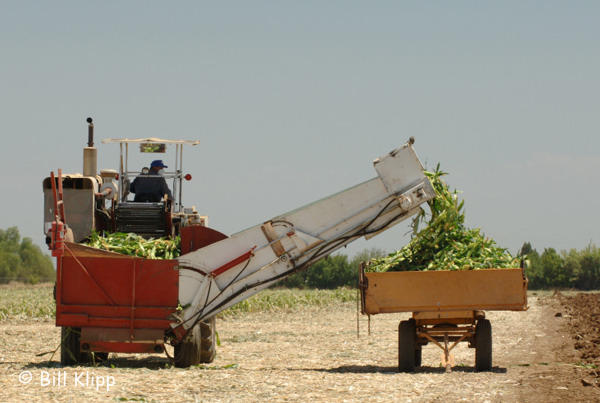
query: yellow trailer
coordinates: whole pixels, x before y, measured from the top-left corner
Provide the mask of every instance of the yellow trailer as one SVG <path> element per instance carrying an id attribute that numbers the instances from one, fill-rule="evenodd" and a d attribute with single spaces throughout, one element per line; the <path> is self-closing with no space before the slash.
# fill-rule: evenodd
<path id="1" fill-rule="evenodd" d="M 470 347 L 475 349 L 475 370 L 480 371 L 487 371 L 492 369 L 492 331 L 490 321 L 486 319 L 484 310 L 502 310 L 523 311 L 527 309 L 527 281 L 523 268 L 505 269 L 492 269 L 453 271 L 415 271 L 366 273 L 362 264 L 360 271 L 359 287 L 361 291 L 362 313 L 370 315 L 379 313 L 412 312 L 412 318 L 399 323 L 398 365 L 401 372 L 411 372 L 421 364 L 422 347 L 430 342 L 441 348 L 444 352 L 445 365 L 450 370 L 450 352 L 459 342 L 468 342 Z"/>

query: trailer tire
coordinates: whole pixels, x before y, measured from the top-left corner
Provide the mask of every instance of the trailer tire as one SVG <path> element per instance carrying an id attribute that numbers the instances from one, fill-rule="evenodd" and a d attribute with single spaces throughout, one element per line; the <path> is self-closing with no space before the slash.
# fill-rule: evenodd
<path id="1" fill-rule="evenodd" d="M 60 356 L 62 365 L 74 365 L 82 363 L 88 363 L 91 359 L 91 355 L 85 352 L 81 352 L 80 347 L 80 340 L 81 328 L 61 327 L 61 351 Z"/>
<path id="2" fill-rule="evenodd" d="M 213 361 L 216 355 L 215 336 L 215 318 L 212 317 L 195 325 L 191 330 L 186 339 L 178 344 L 174 348 L 174 363 L 176 367 L 184 368 L 201 363 L 209 363 Z"/>
<path id="3" fill-rule="evenodd" d="M 414 318 L 406 321 L 401 321 L 399 325 L 398 356 L 398 366 L 399 372 L 413 372 L 415 368 L 416 354 L 417 345 L 416 344 L 416 324 Z"/>
<path id="4" fill-rule="evenodd" d="M 480 319 L 477 323 L 475 331 L 475 367 L 476 371 L 490 371 L 492 368 L 492 330 L 490 321 L 486 319 Z"/>
<path id="5" fill-rule="evenodd" d="M 422 362 L 422 347 L 423 346 L 419 345 L 415 348 L 415 367 L 417 368 L 421 366 Z"/>

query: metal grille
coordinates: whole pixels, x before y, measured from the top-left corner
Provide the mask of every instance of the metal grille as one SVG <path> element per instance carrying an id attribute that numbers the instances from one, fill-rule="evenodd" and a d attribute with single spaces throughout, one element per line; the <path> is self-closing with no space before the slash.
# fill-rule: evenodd
<path id="1" fill-rule="evenodd" d="M 117 231 L 127 233 L 132 232 L 147 238 L 152 237 L 161 237 L 167 235 L 166 217 L 164 203 L 151 203 L 125 202 L 119 204 L 116 210 L 116 221 Z"/>

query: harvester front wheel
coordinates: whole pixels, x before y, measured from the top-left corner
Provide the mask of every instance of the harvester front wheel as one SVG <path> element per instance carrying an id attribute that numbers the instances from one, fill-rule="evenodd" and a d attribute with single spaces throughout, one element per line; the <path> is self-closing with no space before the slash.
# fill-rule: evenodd
<path id="1" fill-rule="evenodd" d="M 210 318 L 195 325 L 191 330 L 186 339 L 175 346 L 174 351 L 174 362 L 176 367 L 184 368 L 201 363 L 209 363 L 213 361 L 216 355 L 216 338 L 215 334 L 216 328 L 215 316 Z"/>
<path id="2" fill-rule="evenodd" d="M 492 330 L 490 321 L 486 319 L 480 319 L 477 323 L 475 331 L 475 367 L 476 371 L 490 371 L 492 368 Z"/>
<path id="3" fill-rule="evenodd" d="M 416 323 L 414 319 L 412 319 L 405 321 L 401 321 L 399 327 L 398 356 L 398 364 L 399 372 L 414 372 L 416 361 L 416 352 L 417 348 L 416 339 Z"/>

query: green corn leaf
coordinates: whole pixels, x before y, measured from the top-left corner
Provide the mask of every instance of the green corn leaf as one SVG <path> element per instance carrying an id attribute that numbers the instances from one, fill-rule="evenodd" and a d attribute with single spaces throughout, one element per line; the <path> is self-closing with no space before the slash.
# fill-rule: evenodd
<path id="1" fill-rule="evenodd" d="M 470 229 L 465 226 L 464 201 L 459 199 L 459 192 L 455 190 L 451 191 L 448 186 L 441 178 L 448 173 L 441 170 L 438 163 L 434 172 L 425 171 L 436 193 L 436 197 L 428 202 L 429 213 L 422 209 L 414 217 L 411 225 L 412 231 L 411 241 L 403 248 L 384 257 L 371 260 L 366 271 L 440 270 L 472 270 L 482 268 L 509 268 L 518 266 L 518 258 L 513 258 L 507 250 L 496 245 L 495 241 L 484 236 L 479 229 Z"/>

